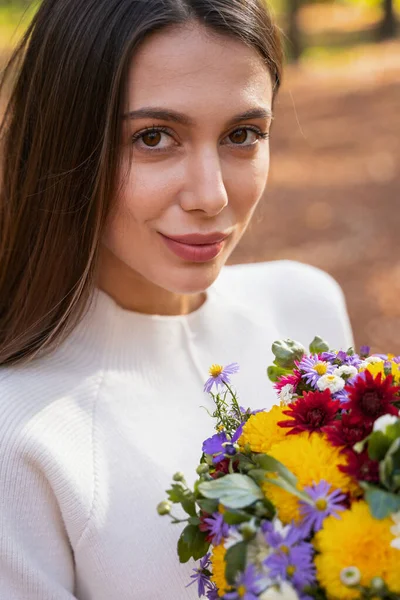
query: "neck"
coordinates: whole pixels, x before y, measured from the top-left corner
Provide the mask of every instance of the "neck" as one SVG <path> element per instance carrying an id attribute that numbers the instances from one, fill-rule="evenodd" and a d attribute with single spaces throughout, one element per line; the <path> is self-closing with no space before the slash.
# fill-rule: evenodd
<path id="1" fill-rule="evenodd" d="M 147 280 L 138 273 L 133 271 L 104 247 L 101 252 L 100 265 L 97 281 L 97 287 L 114 299 L 116 303 L 124 309 L 145 314 L 171 315 L 185 315 L 197 310 L 205 301 L 205 293 L 186 295 L 174 293 L 159 287 Z"/>

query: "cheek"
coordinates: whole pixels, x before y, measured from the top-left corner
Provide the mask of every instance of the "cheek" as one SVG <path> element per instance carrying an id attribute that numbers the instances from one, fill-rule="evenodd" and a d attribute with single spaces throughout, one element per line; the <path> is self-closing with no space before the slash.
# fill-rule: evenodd
<path id="1" fill-rule="evenodd" d="M 150 162 L 148 164 L 144 163 L 132 164 L 131 168 L 126 167 L 122 169 L 119 181 L 118 193 L 115 202 L 115 207 L 113 223 L 122 228 L 129 223 L 130 229 L 135 226 L 139 227 L 144 224 L 160 218 L 164 211 L 173 203 L 176 196 L 178 181 L 176 170 L 160 164 L 155 165 Z"/>
<path id="2" fill-rule="evenodd" d="M 231 206 L 238 217 L 247 218 L 245 217 L 250 216 L 261 198 L 267 184 L 269 169 L 269 149 L 265 148 L 254 159 L 250 160 L 237 161 L 226 170 L 226 184 L 228 191 Z"/>

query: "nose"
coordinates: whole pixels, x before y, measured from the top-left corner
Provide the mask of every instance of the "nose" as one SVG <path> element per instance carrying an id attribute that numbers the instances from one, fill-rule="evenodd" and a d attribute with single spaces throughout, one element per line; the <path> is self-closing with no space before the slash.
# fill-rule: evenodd
<path id="1" fill-rule="evenodd" d="M 204 148 L 187 156 L 187 161 L 185 173 L 185 182 L 180 197 L 180 204 L 183 210 L 188 211 L 201 211 L 210 217 L 218 215 L 228 204 L 228 196 L 223 177 L 220 157 L 216 148 Z"/>

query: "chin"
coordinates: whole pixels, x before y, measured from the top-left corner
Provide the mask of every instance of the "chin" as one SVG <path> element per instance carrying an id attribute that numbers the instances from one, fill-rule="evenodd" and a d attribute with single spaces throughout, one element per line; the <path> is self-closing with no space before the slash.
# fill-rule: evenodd
<path id="1" fill-rule="evenodd" d="M 205 268 L 204 265 L 194 267 L 183 271 L 167 283 L 166 282 L 161 286 L 176 294 L 194 294 L 204 292 L 214 283 L 218 276 L 223 265 L 221 264 L 215 264 L 209 265 Z"/>

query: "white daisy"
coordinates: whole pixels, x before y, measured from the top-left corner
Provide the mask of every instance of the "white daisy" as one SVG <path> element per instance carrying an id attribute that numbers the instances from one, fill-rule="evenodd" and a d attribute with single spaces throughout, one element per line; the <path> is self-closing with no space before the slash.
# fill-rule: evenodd
<path id="1" fill-rule="evenodd" d="M 293 395 L 294 390 L 294 386 L 291 384 L 286 384 L 281 390 L 279 396 L 281 405 L 285 405 L 285 406 L 291 403 L 295 397 L 294 393 Z"/>
<path id="2" fill-rule="evenodd" d="M 265 591 L 259 596 L 259 600 L 299 600 L 299 597 L 296 591 L 290 584 L 286 582 L 282 582 L 279 587 L 275 586 L 271 587 Z"/>
<path id="3" fill-rule="evenodd" d="M 329 389 L 332 394 L 342 391 L 345 385 L 345 380 L 341 377 L 332 373 L 333 374 L 327 374 L 323 376 L 318 380 L 317 384 L 318 390 L 323 391 Z"/>
<path id="4" fill-rule="evenodd" d="M 333 373 L 334 374 L 341 377 L 345 377 L 347 378 L 356 376 L 358 373 L 358 371 L 356 367 L 349 365 L 342 365 L 334 370 Z"/>

